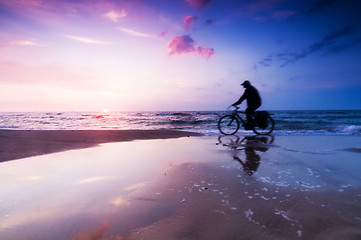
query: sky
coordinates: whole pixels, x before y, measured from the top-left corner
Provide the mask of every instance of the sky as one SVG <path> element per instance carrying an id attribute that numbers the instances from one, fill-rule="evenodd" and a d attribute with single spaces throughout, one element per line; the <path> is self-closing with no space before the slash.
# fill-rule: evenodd
<path id="1" fill-rule="evenodd" d="M 245 89 L 239 84 L 248 79 L 260 92 L 263 103 L 261 109 L 276 110 L 361 109 L 361 1 L 353 0 L 144 0 L 0 0 L 0 111 L 7 112 L 32 111 L 175 111 L 198 110 L 223 110 L 239 99 Z"/>

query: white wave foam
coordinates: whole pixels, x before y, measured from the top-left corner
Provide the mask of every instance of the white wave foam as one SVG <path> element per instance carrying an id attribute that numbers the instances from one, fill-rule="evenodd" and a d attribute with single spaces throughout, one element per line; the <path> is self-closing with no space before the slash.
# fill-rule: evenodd
<path id="1" fill-rule="evenodd" d="M 327 129 L 331 132 L 338 133 L 344 135 L 360 135 L 361 133 L 361 126 L 359 125 L 343 125 L 339 126 Z"/>

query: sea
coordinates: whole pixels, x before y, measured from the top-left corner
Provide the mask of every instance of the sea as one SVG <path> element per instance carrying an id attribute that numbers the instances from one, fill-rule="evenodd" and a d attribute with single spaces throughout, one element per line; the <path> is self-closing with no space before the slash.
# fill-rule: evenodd
<path id="1" fill-rule="evenodd" d="M 137 129 L 170 129 L 197 132 L 209 135 L 217 135 L 221 134 L 217 128 L 217 123 L 220 117 L 231 112 L 225 111 L 155 111 L 151 112 L 45 112 L 0 112 L 0 129 L 25 130 L 114 130 Z M 361 110 L 312 110 L 302 111 L 268 111 L 272 116 L 275 121 L 275 129 L 272 134 L 277 135 L 361 135 Z M 241 129 L 238 134 L 246 134 L 251 132 Z"/>

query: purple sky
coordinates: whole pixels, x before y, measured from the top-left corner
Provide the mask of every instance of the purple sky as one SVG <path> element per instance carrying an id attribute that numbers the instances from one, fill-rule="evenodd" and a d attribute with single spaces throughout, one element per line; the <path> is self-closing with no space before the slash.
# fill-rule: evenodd
<path id="1" fill-rule="evenodd" d="M 0 0 L 0 102 L 0 111 L 101 111 L 106 109 L 112 111 L 165 110 L 222 110 L 238 99 L 243 92 L 241 84 L 246 78 L 259 89 L 263 99 L 263 109 L 273 110 L 312 109 L 361 109 L 361 2 L 356 0 L 245 0 L 241 1 L 221 0 L 107 0 L 103 1 L 91 0 Z"/>

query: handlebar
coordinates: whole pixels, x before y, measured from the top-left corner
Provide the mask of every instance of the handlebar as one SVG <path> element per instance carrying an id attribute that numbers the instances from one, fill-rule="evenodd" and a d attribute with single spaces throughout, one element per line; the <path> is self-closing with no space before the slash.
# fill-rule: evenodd
<path id="1" fill-rule="evenodd" d="M 234 112 L 246 114 L 246 112 L 244 111 L 239 111 L 240 107 L 234 105 L 230 105 L 227 109 L 228 110 L 232 110 L 229 108 L 234 108 L 232 111 Z"/>
<path id="2" fill-rule="evenodd" d="M 234 108 L 236 108 L 233 110 L 237 111 L 239 108 L 239 107 L 235 105 L 231 105 L 226 109 L 228 110 L 233 107 Z"/>

